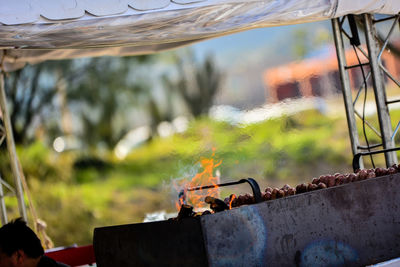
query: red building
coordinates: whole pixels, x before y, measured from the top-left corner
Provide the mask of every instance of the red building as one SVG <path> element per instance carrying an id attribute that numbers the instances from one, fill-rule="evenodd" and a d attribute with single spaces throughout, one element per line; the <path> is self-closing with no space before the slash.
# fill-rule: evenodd
<path id="1" fill-rule="evenodd" d="M 306 59 L 302 61 L 294 62 L 274 68 L 268 69 L 264 72 L 263 77 L 264 84 L 267 92 L 268 102 L 277 102 L 289 98 L 317 96 L 326 97 L 341 92 L 341 87 L 338 69 L 337 58 L 333 47 L 325 56 L 316 58 Z M 400 75 L 400 68 L 399 59 L 395 57 L 386 50 L 382 56 L 382 62 L 385 67 L 395 78 L 399 79 Z M 361 69 L 358 67 L 350 70 L 349 75 L 351 86 L 358 89 L 362 84 L 363 78 Z M 347 65 L 355 65 L 359 63 L 353 49 L 346 51 Z M 359 52 L 361 62 L 367 62 L 367 59 Z M 365 75 L 369 73 L 369 66 L 363 66 Z M 386 82 L 393 82 L 389 79 L 386 79 Z M 371 85 L 371 79 L 367 82 Z"/>

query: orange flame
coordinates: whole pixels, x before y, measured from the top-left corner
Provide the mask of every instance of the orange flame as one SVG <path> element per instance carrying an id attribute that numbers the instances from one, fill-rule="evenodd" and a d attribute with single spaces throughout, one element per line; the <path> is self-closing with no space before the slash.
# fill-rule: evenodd
<path id="1" fill-rule="evenodd" d="M 236 200 L 236 195 L 234 194 L 232 194 L 230 198 L 231 198 L 229 202 L 229 209 L 232 209 L 232 204 L 233 202 L 235 198 Z"/>
<path id="2" fill-rule="evenodd" d="M 185 190 L 186 200 L 181 195 L 179 199 L 175 204 L 178 211 L 179 211 L 182 204 L 186 203 L 192 205 L 194 209 L 206 207 L 206 204 L 203 199 L 207 196 L 211 196 L 217 198 L 219 197 L 219 190 L 218 186 L 216 186 L 219 182 L 219 177 L 214 175 L 214 169 L 222 164 L 222 160 L 217 162 L 213 158 L 215 155 L 215 150 L 214 148 L 212 153 L 211 158 L 204 158 L 200 160 L 200 164 L 203 170 L 195 175 L 191 180 L 185 179 L 173 182 L 175 186 L 175 188 L 179 188 L 179 191 Z M 215 185 L 216 187 L 208 189 L 193 191 L 186 191 L 187 188 L 207 186 L 208 185 Z"/>

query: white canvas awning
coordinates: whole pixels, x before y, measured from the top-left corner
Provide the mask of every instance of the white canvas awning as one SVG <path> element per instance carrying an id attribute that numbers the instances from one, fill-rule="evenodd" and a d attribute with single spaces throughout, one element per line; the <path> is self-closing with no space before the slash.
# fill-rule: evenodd
<path id="1" fill-rule="evenodd" d="M 22 0 L 16 1 L 0 0 L 0 56 L 5 70 L 17 69 L 27 63 L 35 63 L 49 59 L 59 59 L 90 56 L 113 55 L 128 55 L 147 54 L 189 44 L 194 42 L 249 29 L 318 21 L 350 14 L 372 13 L 393 14 L 400 13 L 400 0 L 269 0 L 265 1 L 255 0 L 101 0 L 94 1 L 84 0 Z"/>

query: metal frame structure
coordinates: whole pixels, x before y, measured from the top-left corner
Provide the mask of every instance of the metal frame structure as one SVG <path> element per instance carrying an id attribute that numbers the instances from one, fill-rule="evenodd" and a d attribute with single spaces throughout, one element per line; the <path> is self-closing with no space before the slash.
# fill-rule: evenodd
<path id="1" fill-rule="evenodd" d="M 0 222 L 3 224 L 7 223 L 8 220 L 7 215 L 5 203 L 4 198 L 5 197 L 2 184 L 2 179 L 0 175 L 0 181 L 1 179 L 0 186 Z"/>
<path id="2" fill-rule="evenodd" d="M 387 48 L 390 39 L 394 34 L 395 29 L 400 26 L 399 20 L 400 14 L 376 20 L 373 15 L 366 14 L 356 16 L 350 15 L 344 17 L 332 19 L 332 26 L 337 55 L 341 83 L 351 144 L 353 155 L 362 154 L 366 151 L 370 152 L 380 147 L 383 148 L 387 167 L 391 166 L 397 162 L 397 156 L 395 150 L 395 143 L 394 138 L 400 127 L 400 121 L 396 128 L 393 132 L 389 109 L 389 104 L 400 102 L 400 100 L 388 100 L 386 94 L 386 86 L 385 79 L 391 79 L 400 89 L 400 81 L 393 76 L 385 67 L 382 61 L 382 54 Z M 377 118 L 379 122 L 379 130 L 375 129 L 355 107 L 360 98 L 359 97 L 362 92 L 367 93 L 367 83 L 372 83 L 377 112 Z M 382 143 L 374 144 L 361 145 L 356 122 L 356 117 L 360 118 L 380 139 Z M 363 66 L 369 67 L 369 71 L 365 76 L 365 80 L 359 88 L 352 89 L 350 82 L 349 71 L 354 68 L 363 68 Z M 354 52 L 362 54 L 367 60 L 356 65 L 347 65 L 345 51 L 345 39 L 348 39 L 354 48 Z M 391 21 L 390 30 L 386 33 L 383 44 L 378 42 L 376 24 Z M 362 43 L 357 30 L 361 29 L 364 34 L 365 39 Z M 363 161 L 358 165 L 363 169 Z M 357 93 L 353 99 L 353 92 Z"/>

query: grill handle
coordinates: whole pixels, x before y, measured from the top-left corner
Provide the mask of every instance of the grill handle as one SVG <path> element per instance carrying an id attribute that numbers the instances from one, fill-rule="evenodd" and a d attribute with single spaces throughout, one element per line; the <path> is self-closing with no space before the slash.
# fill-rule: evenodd
<path id="1" fill-rule="evenodd" d="M 255 179 L 251 178 L 245 178 L 247 179 L 242 179 L 238 181 L 234 182 L 230 182 L 212 185 L 202 186 L 190 188 L 187 188 L 180 191 L 179 195 L 179 199 L 183 199 L 184 202 L 186 199 L 186 192 L 189 191 L 194 191 L 212 188 L 219 187 L 229 186 L 234 185 L 245 183 L 249 184 L 252 190 L 254 198 L 256 203 L 258 203 L 262 202 L 262 198 L 260 188 L 258 184 Z"/>
<path id="2" fill-rule="evenodd" d="M 258 184 L 253 178 L 246 178 L 248 179 L 243 179 L 250 185 L 252 189 L 254 198 L 255 198 L 255 202 L 258 203 L 262 202 L 262 197 L 259 185 Z"/>

